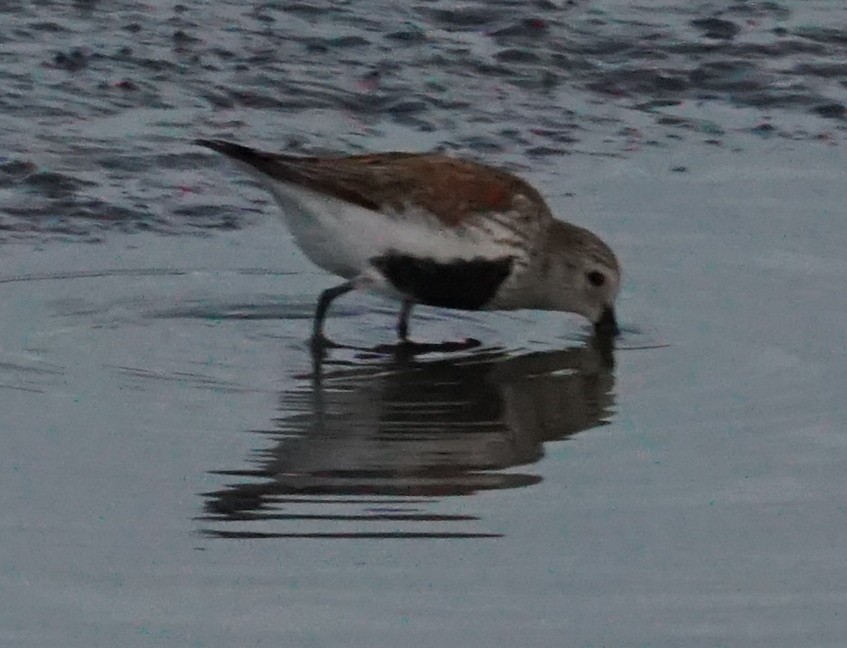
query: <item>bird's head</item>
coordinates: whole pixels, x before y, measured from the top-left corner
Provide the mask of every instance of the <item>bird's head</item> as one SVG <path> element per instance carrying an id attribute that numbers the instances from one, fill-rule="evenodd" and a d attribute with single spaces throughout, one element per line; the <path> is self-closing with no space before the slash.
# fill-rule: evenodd
<path id="1" fill-rule="evenodd" d="M 547 309 L 573 312 L 583 315 L 592 322 L 598 334 L 617 335 L 619 331 L 615 314 L 615 303 L 620 285 L 620 267 L 612 250 L 598 237 L 588 230 L 559 221 L 554 221 L 548 233 L 543 262 L 544 275 L 543 300 Z"/>

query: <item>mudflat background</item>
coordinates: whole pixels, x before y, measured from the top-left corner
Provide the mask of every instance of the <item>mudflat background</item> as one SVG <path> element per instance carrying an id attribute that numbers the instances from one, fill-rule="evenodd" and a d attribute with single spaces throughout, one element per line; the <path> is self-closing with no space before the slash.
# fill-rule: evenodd
<path id="1" fill-rule="evenodd" d="M 0 631 L 3 646 L 311 646 L 842 647 L 847 629 L 847 418 L 845 105 L 847 101 L 847 11 L 834 2 L 418 2 L 112 3 L 79 2 L 0 3 Z M 596 230 L 618 251 L 626 276 L 618 311 L 625 331 L 613 355 L 596 348 L 580 318 L 530 312 L 483 314 L 420 308 L 411 325 L 420 340 L 480 339 L 484 345 L 464 353 L 405 355 L 390 349 L 396 306 L 372 296 L 344 297 L 330 315 L 328 333 L 347 344 L 315 368 L 305 343 L 317 294 L 335 282 L 298 252 L 269 197 L 224 160 L 189 144 L 202 135 L 291 152 L 440 150 L 507 167 L 535 183 L 560 217 Z"/>

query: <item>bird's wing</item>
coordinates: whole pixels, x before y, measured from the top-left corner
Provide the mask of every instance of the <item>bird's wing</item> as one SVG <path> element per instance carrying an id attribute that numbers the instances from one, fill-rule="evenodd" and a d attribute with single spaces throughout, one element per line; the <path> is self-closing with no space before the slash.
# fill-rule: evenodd
<path id="1" fill-rule="evenodd" d="M 406 153 L 384 153 L 343 157 L 300 157 L 267 153 L 221 140 L 196 140 L 197 144 L 210 148 L 247 165 L 277 181 L 294 184 L 372 210 L 400 214 L 410 209 L 436 218 L 442 225 L 452 228 L 462 228 L 483 223 L 489 218 L 502 218 L 506 213 L 516 226 L 526 231 L 538 229 L 552 218 L 548 207 L 537 191 L 523 180 L 507 172 L 477 163 L 436 154 Z"/>

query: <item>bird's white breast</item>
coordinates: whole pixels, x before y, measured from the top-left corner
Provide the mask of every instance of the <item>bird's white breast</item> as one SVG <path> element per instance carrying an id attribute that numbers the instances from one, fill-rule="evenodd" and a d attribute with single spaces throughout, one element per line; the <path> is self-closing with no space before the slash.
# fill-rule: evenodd
<path id="1" fill-rule="evenodd" d="M 333 273 L 348 278 L 356 276 L 370 269 L 370 259 L 391 252 L 448 262 L 457 259 L 488 258 L 494 259 L 511 255 L 515 250 L 510 246 L 504 245 L 503 238 L 509 233 L 505 230 L 498 236 L 496 221 L 487 220 L 485 228 L 462 227 L 458 228 L 445 226 L 433 215 L 413 206 L 397 212 L 375 211 L 295 185 L 257 175 L 282 208 L 283 217 L 300 248 L 317 265 Z"/>

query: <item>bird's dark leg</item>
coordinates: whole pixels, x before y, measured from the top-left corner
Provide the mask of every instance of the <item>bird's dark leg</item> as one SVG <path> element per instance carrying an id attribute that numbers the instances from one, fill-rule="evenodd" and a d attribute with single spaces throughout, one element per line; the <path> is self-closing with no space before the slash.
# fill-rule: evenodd
<path id="1" fill-rule="evenodd" d="M 409 300 L 404 300 L 401 309 L 397 325 L 397 332 L 399 337 L 402 342 L 408 342 L 408 334 L 409 328 L 408 319 L 415 303 Z"/>
<path id="2" fill-rule="evenodd" d="M 328 309 L 332 301 L 336 298 L 354 289 L 356 284 L 351 280 L 334 287 L 326 290 L 321 293 L 317 306 L 313 326 L 313 330 L 311 342 L 314 350 L 328 345 L 328 341 L 323 332 L 323 323 Z"/>

